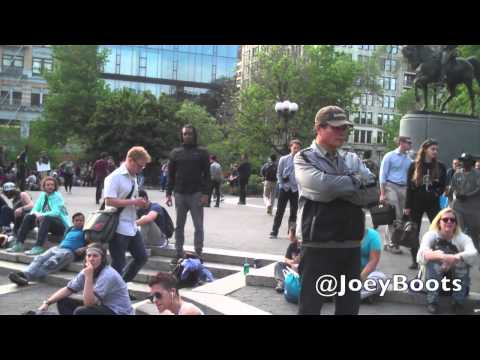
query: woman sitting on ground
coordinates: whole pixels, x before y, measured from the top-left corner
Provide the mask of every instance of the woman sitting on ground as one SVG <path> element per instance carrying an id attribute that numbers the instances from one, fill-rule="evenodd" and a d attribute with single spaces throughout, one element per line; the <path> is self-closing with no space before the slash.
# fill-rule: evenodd
<path id="1" fill-rule="evenodd" d="M 455 211 L 449 208 L 440 211 L 437 216 L 433 220 L 428 232 L 424 234 L 417 256 L 417 260 L 420 265 L 425 266 L 425 282 L 431 279 L 433 279 L 440 283 L 443 277 L 447 276 L 451 278 L 460 280 L 459 290 L 452 292 L 453 303 L 452 304 L 455 312 L 462 312 L 469 284 L 469 269 L 476 261 L 478 253 L 471 238 L 467 235 L 463 233 L 458 223 L 458 217 Z M 427 297 L 428 311 L 434 314 L 438 312 L 438 301 L 440 289 L 437 286 L 437 290 L 427 290 Z M 453 286 L 451 281 L 449 287 Z"/>
<path id="2" fill-rule="evenodd" d="M 87 246 L 85 262 L 85 268 L 68 283 L 67 286 L 59 290 L 42 303 L 44 304 L 37 310 L 42 311 L 47 311 L 50 305 L 57 303 L 58 310 L 60 315 L 133 315 L 134 313 L 129 296 L 127 286 L 120 275 L 107 263 L 107 256 L 106 251 L 99 243 L 94 243 Z M 72 293 L 82 292 L 83 296 L 83 300 L 78 300 L 70 298 Z"/>
<path id="3" fill-rule="evenodd" d="M 39 255 L 46 251 L 44 245 L 48 239 L 48 232 L 61 237 L 71 225 L 62 195 L 58 191 L 58 182 L 52 177 L 45 177 L 42 182 L 42 190 L 43 190 L 30 213 L 23 220 L 18 230 L 16 241 L 12 247 L 7 250 L 7 252 L 22 252 L 24 249 L 24 243 L 28 233 L 38 225 L 38 231 L 36 243 L 32 250 L 26 252 L 27 255 Z"/>
<path id="4" fill-rule="evenodd" d="M 149 284 L 151 294 L 149 298 L 150 301 L 155 304 L 160 313 L 170 313 L 174 315 L 205 315 L 197 306 L 183 300 L 180 295 L 177 286 L 177 279 L 171 274 L 163 272 L 160 272 L 150 279 Z"/>

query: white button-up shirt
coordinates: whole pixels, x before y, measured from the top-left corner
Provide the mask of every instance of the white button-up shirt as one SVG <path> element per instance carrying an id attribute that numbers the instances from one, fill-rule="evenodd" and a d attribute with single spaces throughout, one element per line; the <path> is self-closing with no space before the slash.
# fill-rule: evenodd
<path id="1" fill-rule="evenodd" d="M 132 176 L 128 171 L 124 163 L 122 165 L 105 178 L 104 187 L 104 198 L 126 199 L 131 190 L 133 184 L 134 188 L 131 198 L 133 199 L 138 196 L 138 185 L 136 180 L 136 176 Z M 116 232 L 119 234 L 129 236 L 133 236 L 137 233 L 136 216 L 136 208 L 133 204 L 124 208 L 119 218 L 119 223 Z"/>

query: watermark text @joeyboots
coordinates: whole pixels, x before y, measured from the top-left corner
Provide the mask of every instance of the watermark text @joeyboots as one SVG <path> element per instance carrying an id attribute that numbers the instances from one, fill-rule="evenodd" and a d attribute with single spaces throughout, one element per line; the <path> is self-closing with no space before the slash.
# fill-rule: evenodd
<path id="1" fill-rule="evenodd" d="M 351 291 L 359 291 L 364 290 L 370 292 L 376 292 L 379 286 L 381 290 L 379 295 L 383 297 L 391 284 L 392 291 L 405 291 L 409 289 L 413 291 L 436 291 L 440 289 L 447 292 L 452 291 L 456 292 L 461 291 L 461 279 L 456 279 L 452 280 L 444 277 L 440 282 L 435 279 L 430 279 L 424 282 L 420 279 L 414 279 L 409 282 L 407 276 L 399 274 L 395 274 L 390 278 L 383 279 L 379 278 L 373 279 L 367 279 L 364 283 L 359 279 L 351 279 L 347 282 L 346 275 L 341 275 L 339 282 L 333 275 L 323 275 L 318 278 L 316 282 L 316 290 L 319 295 L 326 297 L 341 296 L 345 295 L 347 288 Z"/>

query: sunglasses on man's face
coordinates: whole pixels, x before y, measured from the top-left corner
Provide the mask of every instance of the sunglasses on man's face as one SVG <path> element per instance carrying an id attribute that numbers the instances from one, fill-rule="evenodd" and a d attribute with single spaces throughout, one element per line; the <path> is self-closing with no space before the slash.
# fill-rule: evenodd
<path id="1" fill-rule="evenodd" d="M 151 303 L 153 303 L 157 300 L 161 300 L 163 295 L 159 292 L 156 292 L 147 297 L 148 301 L 149 299 Z"/>

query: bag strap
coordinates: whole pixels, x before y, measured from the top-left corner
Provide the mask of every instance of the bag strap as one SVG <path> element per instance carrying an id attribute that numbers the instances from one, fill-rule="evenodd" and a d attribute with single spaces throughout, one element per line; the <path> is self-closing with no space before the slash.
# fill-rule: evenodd
<path id="1" fill-rule="evenodd" d="M 132 182 L 132 186 L 131 190 L 125 199 L 130 199 L 133 194 L 135 186 L 135 184 L 136 183 Z M 125 207 L 120 207 L 116 209 L 119 216 Z M 99 210 L 104 210 L 105 208 L 105 200 L 103 200 L 102 204 Z"/>

